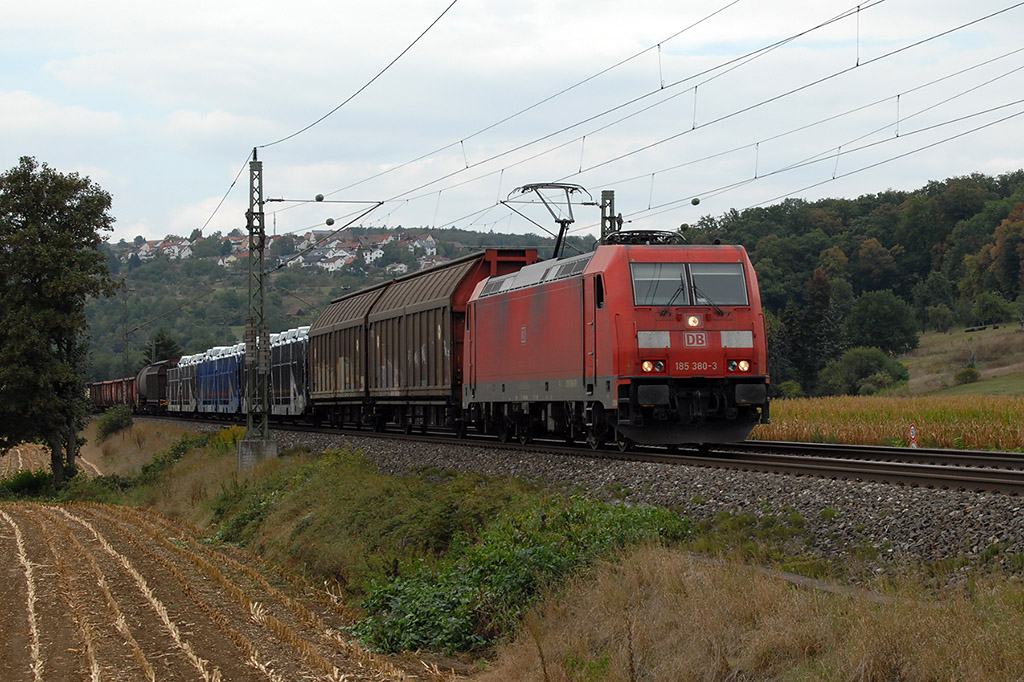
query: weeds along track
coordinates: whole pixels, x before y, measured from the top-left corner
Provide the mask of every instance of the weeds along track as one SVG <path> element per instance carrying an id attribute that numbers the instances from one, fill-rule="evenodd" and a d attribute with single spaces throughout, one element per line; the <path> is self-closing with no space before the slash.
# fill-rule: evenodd
<path id="1" fill-rule="evenodd" d="M 246 680 L 409 680 L 421 679 L 394 666 L 388 659 L 365 651 L 338 628 L 352 623 L 349 615 L 325 598 L 315 598 L 292 583 L 203 544 L 193 529 L 151 513 L 123 507 L 90 504 L 64 506 L 29 503 L 1 503 L 0 508 L 0 560 L 6 579 L 0 582 L 0 597 L 7 613 L 0 624 L 0 665 L 5 682 L 56 680 L 200 680 L 207 682 Z"/>

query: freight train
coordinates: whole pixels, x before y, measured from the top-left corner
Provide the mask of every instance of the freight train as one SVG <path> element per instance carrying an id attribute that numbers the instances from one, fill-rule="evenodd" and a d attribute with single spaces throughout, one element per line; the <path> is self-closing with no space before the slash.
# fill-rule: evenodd
<path id="1" fill-rule="evenodd" d="M 606 443 L 671 445 L 742 441 L 756 423 L 770 420 L 765 324 L 755 272 L 742 246 L 675 244 L 669 233 L 617 232 L 590 253 L 562 259 L 540 260 L 535 250 L 491 249 L 341 297 L 324 309 L 313 325 L 271 335 L 270 413 L 274 418 L 307 420 L 326 425 L 411 431 L 445 427 L 460 435 L 473 431 L 526 442 L 538 437 L 587 442 L 594 448 Z M 141 412 L 239 416 L 246 408 L 244 343 L 148 365 L 136 377 L 92 384 L 90 391 L 98 409 L 123 401 Z"/>

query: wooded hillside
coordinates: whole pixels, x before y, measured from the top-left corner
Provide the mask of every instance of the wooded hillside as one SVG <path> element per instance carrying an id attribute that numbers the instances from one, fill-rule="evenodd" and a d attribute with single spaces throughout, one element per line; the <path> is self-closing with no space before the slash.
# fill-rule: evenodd
<path id="1" fill-rule="evenodd" d="M 978 174 L 932 182 L 913 192 L 889 190 L 852 199 L 788 200 L 775 205 L 705 217 L 682 230 L 690 243 L 738 243 L 746 247 L 756 268 L 768 317 L 772 381 L 776 391 L 789 395 L 856 392 L 872 393 L 905 379 L 906 370 L 891 358 L 916 346 L 919 330 L 1015 321 L 1024 317 L 1024 169 L 994 177 Z M 218 255 L 174 261 L 159 257 L 145 263 L 119 261 L 116 248 L 108 247 L 111 267 L 127 287 L 115 298 L 91 303 L 88 313 L 92 331 L 92 381 L 133 373 L 166 337 L 177 342 L 185 354 L 239 341 L 246 308 L 245 262 L 218 266 Z M 358 262 L 333 274 L 317 268 L 290 267 L 277 272 L 269 279 L 268 314 L 274 331 L 310 323 L 331 299 L 392 275 L 385 268 L 402 256 L 390 250 L 386 258 L 369 265 Z M 489 246 L 552 246 L 552 238 L 452 230 L 429 230 L 441 259 Z M 353 235 L 387 235 L 388 229 L 354 229 Z M 593 249 L 594 239 L 574 240 L 572 249 Z M 405 228 L 405 232 L 426 233 L 426 228 Z"/>
<path id="2" fill-rule="evenodd" d="M 947 330 L 956 325 L 982 325 L 1020 319 L 1024 305 L 1021 292 L 1024 281 L 1024 170 L 994 177 L 978 174 L 931 182 L 915 192 L 886 191 L 853 199 L 825 199 L 813 202 L 792 199 L 772 206 L 733 211 L 719 217 L 704 217 L 687 232 L 695 242 L 743 243 L 758 272 L 763 302 L 769 312 L 772 376 L 776 388 L 793 393 L 839 393 L 819 376 L 822 370 L 854 346 L 875 347 L 890 356 L 915 348 L 919 329 Z M 864 394 L 899 379 L 899 369 L 888 371 L 877 357 L 875 363 L 859 369 L 856 383 Z"/>

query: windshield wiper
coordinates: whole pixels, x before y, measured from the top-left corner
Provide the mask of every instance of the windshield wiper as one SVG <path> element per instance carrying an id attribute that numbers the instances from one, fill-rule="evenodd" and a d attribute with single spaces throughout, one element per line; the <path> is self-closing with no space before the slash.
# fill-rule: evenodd
<path id="1" fill-rule="evenodd" d="M 711 305 L 720 316 L 724 316 L 725 312 L 702 291 L 694 283 L 694 292 L 699 297 L 697 303 L 699 305 L 702 298 L 706 303 L 706 305 Z"/>
<path id="2" fill-rule="evenodd" d="M 680 273 L 680 285 L 660 312 L 659 315 L 664 316 L 668 314 L 670 308 L 680 294 L 684 292 L 686 285 L 683 273 Z"/>

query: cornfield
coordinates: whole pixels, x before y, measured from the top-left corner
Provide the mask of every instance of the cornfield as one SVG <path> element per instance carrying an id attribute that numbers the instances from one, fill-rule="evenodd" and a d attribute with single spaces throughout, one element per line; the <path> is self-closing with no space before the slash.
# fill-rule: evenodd
<path id="1" fill-rule="evenodd" d="M 756 426 L 751 438 L 759 440 L 871 444 L 910 446 L 910 425 L 916 428 L 917 444 L 922 447 L 999 450 L 1011 451 L 1024 449 L 1024 398 L 1003 396 L 928 397 L 874 397 L 845 396 L 807 399 L 778 399 L 771 403 L 772 424 Z"/>

